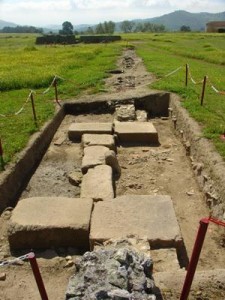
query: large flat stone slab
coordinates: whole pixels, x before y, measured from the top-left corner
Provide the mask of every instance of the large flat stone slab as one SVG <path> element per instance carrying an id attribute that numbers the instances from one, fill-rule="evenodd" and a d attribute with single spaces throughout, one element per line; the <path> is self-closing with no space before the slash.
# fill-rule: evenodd
<path id="1" fill-rule="evenodd" d="M 115 143 L 114 136 L 109 134 L 83 134 L 82 139 L 82 143 L 83 147 L 94 146 L 104 146 L 112 150 L 115 150 Z"/>
<path id="2" fill-rule="evenodd" d="M 83 178 L 81 186 L 81 198 L 91 198 L 95 201 L 99 201 L 108 200 L 114 198 L 113 180 L 112 177 L 112 169 L 110 166 L 104 165 L 100 165 L 88 170 L 87 174 L 84 175 Z"/>
<path id="3" fill-rule="evenodd" d="M 124 195 L 111 200 L 97 203 L 94 208 L 91 221 L 90 243 L 92 247 L 97 243 L 101 243 L 110 239 L 115 239 L 126 238 L 127 236 L 134 235 L 140 238 L 147 238 L 150 244 L 154 248 L 159 248 L 172 247 L 176 248 L 180 247 L 183 242 L 181 236 L 180 229 L 175 214 L 171 198 L 167 196 L 131 195 Z"/>
<path id="4" fill-rule="evenodd" d="M 83 156 L 81 169 L 83 174 L 87 173 L 88 169 L 92 168 L 98 165 L 104 165 L 106 164 L 105 159 L 105 155 L 109 150 L 107 147 L 103 146 L 92 146 L 84 148 L 84 156 Z"/>
<path id="5" fill-rule="evenodd" d="M 10 247 L 13 249 L 26 249 L 61 247 L 76 247 L 82 249 L 89 249 L 89 234 L 90 220 L 93 204 L 93 199 L 88 199 L 55 197 L 34 197 L 21 200 L 17 205 L 13 211 L 8 230 Z"/>
<path id="6" fill-rule="evenodd" d="M 83 156 L 81 169 L 83 174 L 86 174 L 89 169 L 99 165 L 108 165 L 112 167 L 114 174 L 120 174 L 120 169 L 117 157 L 114 151 L 104 146 L 92 146 L 84 148 L 84 156 Z"/>
<path id="7" fill-rule="evenodd" d="M 159 143 L 158 138 L 158 134 L 153 124 L 149 122 L 115 122 L 115 132 L 118 137 L 118 141 L 121 143 L 143 144 L 157 144 Z"/>
<path id="8" fill-rule="evenodd" d="M 71 124 L 68 131 L 68 135 L 70 140 L 75 140 L 75 141 L 79 140 L 80 142 L 82 134 L 88 134 L 86 133 L 93 134 L 112 134 L 112 123 L 74 123 L 72 124 Z"/>

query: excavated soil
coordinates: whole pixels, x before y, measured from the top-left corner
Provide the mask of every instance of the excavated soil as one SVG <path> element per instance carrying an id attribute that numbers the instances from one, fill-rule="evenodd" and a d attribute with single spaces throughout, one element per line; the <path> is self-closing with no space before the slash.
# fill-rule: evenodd
<path id="1" fill-rule="evenodd" d="M 160 147 L 130 147 L 118 146 L 117 155 L 122 171 L 120 178 L 116 182 L 116 195 L 135 194 L 170 195 L 172 199 L 189 258 L 192 250 L 200 219 L 209 215 L 209 210 L 205 202 L 204 196 L 200 189 L 194 174 L 192 162 L 183 145 L 174 133 L 173 124 L 169 118 L 158 118 L 151 120 L 159 133 Z M 79 197 L 80 189 L 69 182 L 69 175 L 76 170 L 80 170 L 82 154 L 81 144 L 69 141 L 67 135 L 69 125 L 73 122 L 106 122 L 113 121 L 114 116 L 110 114 L 92 114 L 88 113 L 77 116 L 67 115 L 56 133 L 48 150 L 20 198 L 39 196 L 52 196 Z M 195 284 L 189 299 L 224 299 L 225 295 L 223 271 L 218 269 L 224 269 L 225 255 L 225 243 L 223 239 L 224 228 L 219 228 L 215 225 L 210 225 L 207 234 L 198 267 L 201 271 L 196 278 Z M 55 300 L 64 299 L 69 278 L 74 272 L 74 265 L 70 262 L 80 255 L 75 249 L 50 249 L 44 252 L 37 253 L 38 261 L 49 298 Z M 0 299 L 12 299 L 23 300 L 40 298 L 29 263 L 20 261 L 15 265 L 0 267 Z M 143 88 L 155 78 L 146 71 L 142 62 L 132 51 L 128 49 L 118 63 L 118 68 L 123 73 L 112 75 L 106 82 L 106 88 L 109 92 L 118 93 L 118 100 L 122 92 L 129 89 Z M 185 273 L 181 270 L 181 275 L 156 274 L 157 284 L 161 287 L 162 299 L 179 299 L 179 294 Z M 11 214 L 11 207 L 0 216 L 0 261 L 8 260 L 25 253 L 10 253 L 7 238 L 7 224 Z M 1 281 L 1 273 L 6 273 L 6 279 Z M 167 261 L 165 272 L 171 271 Z"/>

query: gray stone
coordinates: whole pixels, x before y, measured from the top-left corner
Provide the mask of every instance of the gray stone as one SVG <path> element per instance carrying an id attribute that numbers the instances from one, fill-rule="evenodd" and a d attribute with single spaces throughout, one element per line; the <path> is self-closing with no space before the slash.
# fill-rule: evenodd
<path id="1" fill-rule="evenodd" d="M 156 145 L 159 143 L 158 138 L 158 134 L 153 124 L 149 122 L 115 122 L 115 133 L 116 133 L 118 137 L 118 141 L 121 143 L 125 143 L 144 144 L 152 144 Z"/>
<path id="2" fill-rule="evenodd" d="M 83 156 L 81 169 L 83 174 L 87 173 L 88 169 L 92 168 L 98 165 L 104 165 L 106 164 L 105 159 L 105 155 L 109 150 L 107 147 L 103 146 L 92 146 L 84 148 L 84 156 Z"/>
<path id="3" fill-rule="evenodd" d="M 120 176 L 121 172 L 121 167 L 120 169 L 119 163 L 117 159 L 117 157 L 114 151 L 110 150 L 108 150 L 105 154 L 105 163 L 110 166 L 111 166 L 111 169 L 112 167 L 114 173 L 118 176 Z"/>
<path id="4" fill-rule="evenodd" d="M 135 106 L 132 104 L 129 104 L 125 105 L 120 105 L 116 107 L 115 115 L 115 119 L 119 121 L 134 121 L 136 118 Z"/>
<path id="5" fill-rule="evenodd" d="M 147 122 L 148 118 L 148 115 L 146 111 L 144 110 L 137 110 L 136 113 L 136 117 L 137 121 L 142 122 Z"/>
<path id="6" fill-rule="evenodd" d="M 81 186 L 81 198 L 91 198 L 95 201 L 109 200 L 110 199 L 114 198 L 114 194 L 112 176 L 112 169 L 110 166 L 104 165 L 99 165 L 92 169 L 89 169 L 87 173 L 83 176 L 83 180 Z"/>
<path id="7" fill-rule="evenodd" d="M 84 150 L 84 155 L 82 161 L 82 165 L 81 169 L 83 174 L 86 174 L 89 169 L 99 165 L 108 165 L 112 167 L 113 171 L 116 175 L 120 175 L 120 169 L 116 154 L 113 150 L 109 150 L 107 147 L 103 146 L 89 146 L 91 147 L 86 147 Z"/>
<path id="8" fill-rule="evenodd" d="M 31 249 L 40 248 L 63 247 L 74 247 L 88 249 L 89 245 L 89 234 L 90 220 L 93 204 L 93 200 L 89 198 L 89 199 L 54 197 L 36 197 L 24 199 L 19 201 L 12 214 L 9 225 L 8 234 L 9 242 L 12 249 L 22 249 L 26 248 Z"/>
<path id="9" fill-rule="evenodd" d="M 82 174 L 81 172 L 76 171 L 71 173 L 68 176 L 69 181 L 72 185 L 77 186 L 79 186 L 82 180 L 83 175 Z"/>
<path id="10" fill-rule="evenodd" d="M 87 133 L 92 134 L 112 134 L 112 123 L 75 123 L 71 124 L 68 131 L 68 135 L 70 140 L 79 141 L 81 140 L 82 135 Z"/>
<path id="11" fill-rule="evenodd" d="M 83 147 L 92 146 L 103 146 L 107 147 L 112 150 L 115 150 L 116 147 L 115 146 L 114 136 L 109 134 L 83 134 L 82 139 L 82 143 Z"/>
<path id="12" fill-rule="evenodd" d="M 6 279 L 6 273 L 0 273 L 0 281 L 5 281 Z"/>
<path id="13" fill-rule="evenodd" d="M 152 261 L 144 255 L 125 247 L 118 249 L 113 248 L 99 249 L 93 252 L 86 252 L 81 259 L 75 262 L 76 272 L 70 279 L 66 294 L 66 299 L 77 299 L 81 300 L 94 299 L 128 300 L 137 299 L 148 300 L 150 299 L 155 300 L 153 292 L 155 285 L 152 276 Z M 148 260 L 148 268 L 147 273 L 145 266 Z"/>
<path id="14" fill-rule="evenodd" d="M 141 238 L 146 236 L 151 246 L 159 248 L 170 247 L 178 248 L 183 246 L 183 241 L 181 237 L 180 229 L 175 214 L 171 198 L 168 196 L 130 195 L 124 195 L 108 201 L 100 202 L 95 205 L 91 220 L 90 243 L 92 248 L 97 243 L 101 243 L 110 239 L 120 239 L 132 235 L 137 236 Z"/>

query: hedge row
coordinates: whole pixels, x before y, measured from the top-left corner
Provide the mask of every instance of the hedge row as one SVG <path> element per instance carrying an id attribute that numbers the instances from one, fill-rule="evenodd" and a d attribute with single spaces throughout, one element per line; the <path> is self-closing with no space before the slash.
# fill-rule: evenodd
<path id="1" fill-rule="evenodd" d="M 43 44 L 75 44 L 76 42 L 75 36 L 73 35 L 44 35 L 46 36 L 41 36 L 36 38 L 36 44 L 40 45 Z"/>
<path id="2" fill-rule="evenodd" d="M 46 36 L 37 37 L 36 40 L 36 44 L 40 45 L 43 44 L 73 44 L 81 42 L 82 43 L 105 43 L 117 41 L 121 40 L 121 36 L 82 36 L 78 39 L 76 39 L 74 35 L 44 35 Z"/>
<path id="3" fill-rule="evenodd" d="M 80 36 L 80 37 L 79 41 L 83 43 L 105 43 L 117 41 L 121 40 L 121 36 Z"/>

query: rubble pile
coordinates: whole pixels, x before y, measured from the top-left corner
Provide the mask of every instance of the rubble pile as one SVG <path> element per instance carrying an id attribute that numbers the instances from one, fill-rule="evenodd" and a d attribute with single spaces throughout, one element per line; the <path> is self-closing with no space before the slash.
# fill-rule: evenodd
<path id="1" fill-rule="evenodd" d="M 73 300 L 90 300 L 95 299 L 99 300 L 103 299 L 120 300 L 133 300 L 137 299 L 142 300 L 155 300 L 156 298 L 153 293 L 153 289 L 155 286 L 152 277 L 152 270 L 153 264 L 150 257 L 143 253 L 139 253 L 135 250 L 128 247 L 118 249 L 114 248 L 101 248 L 91 252 L 86 252 L 80 260 L 75 262 L 76 271 L 74 276 L 71 277 L 66 293 L 66 299 Z"/>

